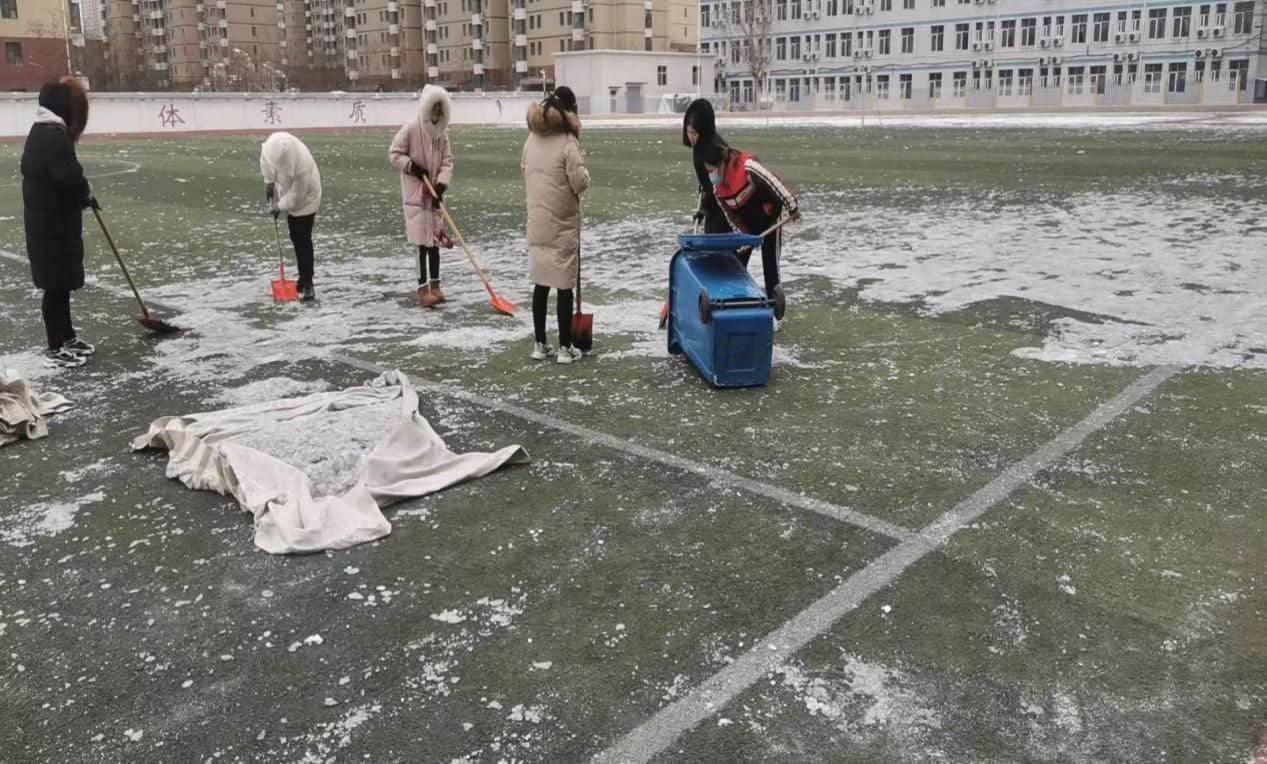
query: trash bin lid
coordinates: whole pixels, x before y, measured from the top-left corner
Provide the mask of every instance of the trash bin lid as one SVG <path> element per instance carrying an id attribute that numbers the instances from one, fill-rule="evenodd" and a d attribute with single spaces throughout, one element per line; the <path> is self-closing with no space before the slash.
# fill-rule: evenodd
<path id="1" fill-rule="evenodd" d="M 678 244 L 681 249 L 695 251 L 716 251 L 731 252 L 741 247 L 750 246 L 755 248 L 761 245 L 761 237 L 753 234 L 731 233 L 724 234 L 684 234 L 678 236 Z"/>

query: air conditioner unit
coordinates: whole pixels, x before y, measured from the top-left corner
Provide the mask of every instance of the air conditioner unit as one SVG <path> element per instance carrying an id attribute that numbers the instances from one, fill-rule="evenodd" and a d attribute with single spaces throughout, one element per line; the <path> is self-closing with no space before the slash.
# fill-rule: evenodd
<path id="1" fill-rule="evenodd" d="M 989 41 L 988 41 L 984 43 L 984 49 L 988 51 L 992 50 L 993 48 L 993 42 Z"/>
<path id="2" fill-rule="evenodd" d="M 1053 47 L 1061 47 L 1063 44 L 1063 37 L 1054 37 L 1053 40 Z"/>
<path id="3" fill-rule="evenodd" d="M 1051 63 L 1054 65 L 1057 65 L 1061 63 L 1061 58 L 1057 56 L 1053 56 L 1051 59 Z"/>
<path id="4" fill-rule="evenodd" d="M 974 42 L 972 48 L 975 51 L 980 51 L 982 48 L 982 44 L 979 42 Z"/>
<path id="5" fill-rule="evenodd" d="M 820 60 L 819 59 L 819 53 L 816 52 L 811 54 L 811 60 L 816 61 Z"/>
<path id="6" fill-rule="evenodd" d="M 812 12 L 811 17 L 815 19 L 817 19 L 821 17 L 821 12 L 817 9 Z"/>
<path id="7" fill-rule="evenodd" d="M 1219 37 L 1223 36 L 1224 29 L 1220 27 L 1216 27 L 1211 30 L 1213 37 Z"/>
<path id="8" fill-rule="evenodd" d="M 1131 52 L 1127 54 L 1127 61 L 1135 61 L 1139 59 L 1139 54 L 1135 52 Z"/>
<path id="9" fill-rule="evenodd" d="M 1040 56 L 1037 61 L 1039 66 L 1045 66 L 1048 60 L 1047 57 Z"/>
<path id="10" fill-rule="evenodd" d="M 1113 61 L 1116 63 L 1120 63 L 1123 59 L 1121 53 L 1113 53 Z"/>
<path id="11" fill-rule="evenodd" d="M 994 66 L 994 59 L 982 59 L 982 66 L 987 69 L 992 69 Z"/>
<path id="12" fill-rule="evenodd" d="M 864 55 L 867 59 L 868 58 L 872 57 L 874 51 L 870 48 L 868 48 L 864 50 Z"/>
<path id="13" fill-rule="evenodd" d="M 874 12 L 874 7 L 870 5 L 868 5 L 865 9 L 865 13 L 868 14 L 873 14 Z"/>
<path id="14" fill-rule="evenodd" d="M 1139 38 L 1139 32 L 1131 32 L 1129 35 L 1129 42 L 1138 42 Z"/>
<path id="15" fill-rule="evenodd" d="M 1199 28 L 1197 31 L 1197 38 L 1205 38 L 1207 35 L 1207 30 L 1203 28 Z"/>
<path id="16" fill-rule="evenodd" d="M 872 70 L 871 66 L 868 65 L 863 67 L 863 72 L 866 74 L 870 74 Z"/>
<path id="17" fill-rule="evenodd" d="M 973 60 L 972 63 L 972 68 L 975 69 L 979 68 L 981 63 L 979 60 Z"/>
<path id="18" fill-rule="evenodd" d="M 806 53 L 801 56 L 803 62 L 806 62 L 810 60 L 810 53 Z"/>
<path id="19" fill-rule="evenodd" d="M 861 59 L 863 55 L 863 49 L 858 49 L 853 52 L 853 57 L 856 59 Z"/>
<path id="20" fill-rule="evenodd" d="M 1201 60 L 1205 55 L 1205 51 L 1202 49 L 1196 49 L 1194 52 L 1194 57 Z"/>
<path id="21" fill-rule="evenodd" d="M 1222 51 L 1219 49 L 1210 49 L 1208 52 L 1209 57 L 1217 59 L 1222 57 Z"/>
<path id="22" fill-rule="evenodd" d="M 1040 40 L 1040 47 L 1045 48 L 1049 47 L 1050 41 L 1046 38 L 1044 38 Z"/>
<path id="23" fill-rule="evenodd" d="M 1122 43 L 1126 36 L 1122 33 L 1116 33 L 1113 40 L 1117 43 Z"/>

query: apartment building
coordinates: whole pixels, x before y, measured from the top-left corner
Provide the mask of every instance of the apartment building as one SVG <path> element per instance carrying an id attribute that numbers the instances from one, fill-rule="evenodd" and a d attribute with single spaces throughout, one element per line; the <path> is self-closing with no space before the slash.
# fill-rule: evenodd
<path id="1" fill-rule="evenodd" d="M 66 30 L 68 9 L 64 0 L 0 0 L 0 41 L 4 48 L 4 58 L 0 68 L 0 88 L 8 90 L 38 90 L 42 83 L 50 77 L 68 72 L 70 54 Z"/>
<path id="2" fill-rule="evenodd" d="M 809 109 L 1012 108 L 1034 107 L 1237 103 L 1251 98 L 1254 76 L 1259 76 L 1265 3 L 1251 0 L 1229 2 L 1088 4 L 1085 0 L 750 0 L 764 4 L 773 20 L 759 33 L 741 22 L 748 9 L 730 0 L 701 3 L 702 48 L 718 66 L 718 86 L 735 108 L 756 108 L 758 96 L 764 108 Z M 751 64 L 749 49 L 769 52 Z"/>

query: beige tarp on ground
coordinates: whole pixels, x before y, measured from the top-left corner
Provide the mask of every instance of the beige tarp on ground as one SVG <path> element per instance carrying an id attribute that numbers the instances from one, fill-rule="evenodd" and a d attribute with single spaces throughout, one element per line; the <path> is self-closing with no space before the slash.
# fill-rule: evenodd
<path id="1" fill-rule="evenodd" d="M 466 480 L 484 476 L 505 465 L 528 462 L 528 455 L 518 444 L 491 453 L 477 452 L 455 454 L 417 411 L 419 398 L 403 373 L 392 370 L 360 387 L 191 415 L 159 418 L 152 423 L 148 432 L 132 441 L 133 450 L 153 448 L 170 451 L 166 474 L 193 489 L 214 491 L 235 498 L 255 519 L 255 545 L 271 554 L 300 553 L 345 548 L 387 536 L 392 528 L 380 509 L 403 499 L 427 495 Z M 313 482 L 307 473 L 277 456 L 247 445 L 278 429 L 318 427 L 332 416 L 354 416 L 395 400 L 399 407 L 393 426 L 385 426 L 371 451 L 361 459 L 354 485 L 337 495 L 313 497 Z"/>
<path id="2" fill-rule="evenodd" d="M 69 410 L 73 406 L 70 401 L 56 393 L 37 393 L 28 381 L 17 371 L 5 369 L 0 371 L 0 447 L 24 439 L 34 440 L 48 436 L 47 417 Z"/>

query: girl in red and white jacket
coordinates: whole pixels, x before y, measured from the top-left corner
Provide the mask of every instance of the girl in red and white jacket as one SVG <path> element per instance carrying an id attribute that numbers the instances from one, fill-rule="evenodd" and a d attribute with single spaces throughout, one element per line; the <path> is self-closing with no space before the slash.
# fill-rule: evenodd
<path id="1" fill-rule="evenodd" d="M 755 156 L 722 145 L 710 144 L 704 148 L 704 163 L 718 203 L 733 229 L 738 232 L 760 234 L 775 224 L 785 215 L 794 221 L 800 218 L 797 198 L 778 175 L 760 163 Z M 762 240 L 762 265 L 767 296 L 775 301 L 775 319 L 782 320 L 784 309 L 779 274 L 779 257 L 782 235 L 777 229 Z M 747 267 L 751 249 L 736 253 L 742 264 Z"/>

